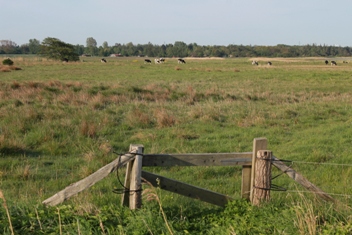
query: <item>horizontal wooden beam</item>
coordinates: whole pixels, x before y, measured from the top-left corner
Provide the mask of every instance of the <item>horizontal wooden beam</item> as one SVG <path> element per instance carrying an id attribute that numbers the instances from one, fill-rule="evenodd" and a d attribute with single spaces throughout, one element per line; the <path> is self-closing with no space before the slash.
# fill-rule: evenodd
<path id="1" fill-rule="evenodd" d="M 191 154 L 193 153 L 185 154 L 144 154 L 143 159 L 142 166 L 160 166 L 164 167 L 177 166 L 223 166 L 246 165 L 252 165 L 252 152 L 244 152 L 242 153 L 199 153 Z"/>
<path id="2" fill-rule="evenodd" d="M 206 202 L 219 206 L 225 206 L 229 201 L 233 200 L 231 197 L 211 191 L 201 188 L 194 186 L 178 181 L 161 176 L 150 172 L 142 171 L 142 177 L 149 182 L 155 187 L 159 187 L 164 190 L 179 194 L 188 197 Z"/>

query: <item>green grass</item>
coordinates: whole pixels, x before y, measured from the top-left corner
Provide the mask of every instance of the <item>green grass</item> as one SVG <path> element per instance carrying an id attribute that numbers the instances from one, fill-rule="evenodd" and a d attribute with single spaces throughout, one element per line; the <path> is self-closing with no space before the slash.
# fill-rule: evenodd
<path id="1" fill-rule="evenodd" d="M 174 234 L 286 234 L 330 234 L 338 233 L 347 234 L 351 232 L 351 160 L 352 112 L 351 105 L 352 65 L 340 63 L 336 66 L 324 65 L 325 58 L 271 58 L 273 66 L 265 66 L 267 59 L 259 59 L 261 66 L 251 66 L 251 58 L 229 59 L 186 59 L 187 64 L 179 65 L 176 59 L 167 59 L 165 64 L 143 64 L 144 58 L 108 58 L 108 63 L 102 64 L 99 58 L 88 58 L 76 63 L 62 63 L 35 57 L 14 57 L 14 63 L 23 70 L 0 72 L 0 189 L 4 193 L 16 233 L 58 234 L 61 228 L 62 233 L 101 234 L 169 234 L 168 223 Z M 324 204 L 307 192 L 293 181 L 282 175 L 272 183 L 288 188 L 289 192 L 272 192 L 272 201 L 258 209 L 240 200 L 241 167 L 176 167 L 147 169 L 162 175 L 232 196 L 238 199 L 225 209 L 155 189 L 154 194 L 159 196 L 159 202 L 144 200 L 143 210 L 132 212 L 120 206 L 120 195 L 111 192 L 120 186 L 115 173 L 56 208 L 44 208 L 41 202 L 67 186 L 87 176 L 118 157 L 113 152 L 123 153 L 128 151 L 130 144 L 143 144 L 147 153 L 188 153 L 243 152 L 252 151 L 253 139 L 257 137 L 266 137 L 269 143 L 268 147 L 276 157 L 294 161 L 293 168 L 319 187 L 340 201 L 337 205 Z M 11 234 L 5 210 L 0 208 L 0 229 L 5 234 Z M 118 176 L 123 179 L 125 169 L 121 169 Z M 303 162 L 315 162 L 321 164 L 307 164 Z M 167 224 L 164 220 L 163 213 L 167 216 Z M 159 210 L 160 202 L 164 213 Z M 275 169 L 273 175 L 280 173 Z"/>

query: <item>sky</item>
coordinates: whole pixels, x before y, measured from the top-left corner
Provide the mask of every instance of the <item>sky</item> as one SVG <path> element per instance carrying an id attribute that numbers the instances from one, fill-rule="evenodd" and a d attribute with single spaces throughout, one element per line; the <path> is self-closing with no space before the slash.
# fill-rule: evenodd
<path id="1" fill-rule="evenodd" d="M 264 45 L 268 46 L 280 44 L 293 45 L 305 45 L 309 44 L 343 46 L 352 46 L 351 14 L 352 0 L 241 0 L 107 0 L 0 0 L 0 40 L 11 40 L 18 45 L 27 44 L 31 38 L 41 41 L 49 36 L 74 45 L 86 45 L 86 39 L 92 36 L 100 47 L 106 41 L 112 47 L 115 43 L 126 44 L 130 42 L 136 45 L 151 43 L 155 45 L 173 44 L 177 41 L 181 41 L 187 44 L 194 43 L 201 45 Z"/>

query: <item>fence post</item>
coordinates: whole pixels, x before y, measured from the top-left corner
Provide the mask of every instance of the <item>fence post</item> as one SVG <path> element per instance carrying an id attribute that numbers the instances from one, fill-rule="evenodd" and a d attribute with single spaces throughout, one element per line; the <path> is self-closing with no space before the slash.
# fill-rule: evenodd
<path id="1" fill-rule="evenodd" d="M 252 204 L 257 206 L 263 201 L 269 201 L 270 197 L 271 179 L 271 168 L 272 152 L 267 150 L 259 150 L 257 153 L 257 160 L 255 166 L 255 174 Z"/>
<path id="2" fill-rule="evenodd" d="M 255 138 L 253 141 L 253 146 L 252 159 L 251 174 L 250 185 L 249 189 L 248 189 L 250 193 L 249 198 L 250 201 L 253 205 L 253 197 L 254 181 L 256 174 L 256 169 L 255 169 L 257 157 L 257 152 L 260 150 L 266 150 L 267 148 L 267 139 L 265 138 Z"/>
<path id="3" fill-rule="evenodd" d="M 125 184 L 124 182 L 125 187 L 127 190 L 122 196 L 122 205 L 129 206 L 132 210 L 136 209 L 141 208 L 142 202 L 142 185 L 141 181 L 142 169 L 142 155 L 144 150 L 144 146 L 142 145 L 130 145 L 130 151 L 128 152 L 136 153 L 135 159 L 127 164 L 126 171 Z"/>
<path id="4" fill-rule="evenodd" d="M 250 199 L 251 181 L 251 174 L 252 166 L 248 166 L 244 165 L 243 167 L 242 165 L 242 173 L 241 190 L 241 197 L 242 199 L 246 199 L 248 202 Z"/>

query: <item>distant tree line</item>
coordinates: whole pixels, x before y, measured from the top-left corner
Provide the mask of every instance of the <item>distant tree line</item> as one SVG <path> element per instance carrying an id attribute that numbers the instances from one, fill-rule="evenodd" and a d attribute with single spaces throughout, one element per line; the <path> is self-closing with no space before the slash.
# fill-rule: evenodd
<path id="1" fill-rule="evenodd" d="M 187 44 L 181 41 L 177 41 L 173 44 L 156 45 L 151 43 L 143 44 L 134 44 L 130 42 L 126 44 L 116 43 L 110 47 L 106 41 L 100 47 L 94 38 L 90 37 L 86 39 L 86 45 L 78 45 L 65 44 L 72 47 L 77 55 L 88 54 L 92 56 L 97 56 L 104 57 L 113 54 L 121 56 L 137 56 L 160 57 L 311 57 L 315 56 L 324 57 L 343 57 L 352 56 L 352 47 L 344 47 L 338 46 L 310 44 L 304 45 L 295 45 L 293 46 L 281 44 L 274 46 L 238 45 L 231 44 L 227 46 L 210 45 L 206 46 L 195 43 Z M 0 54 L 40 54 L 48 40 L 44 39 L 42 43 L 36 39 L 30 39 L 28 43 L 19 46 L 14 42 L 10 40 L 0 40 Z"/>

